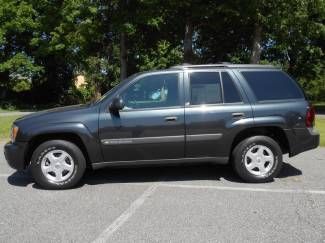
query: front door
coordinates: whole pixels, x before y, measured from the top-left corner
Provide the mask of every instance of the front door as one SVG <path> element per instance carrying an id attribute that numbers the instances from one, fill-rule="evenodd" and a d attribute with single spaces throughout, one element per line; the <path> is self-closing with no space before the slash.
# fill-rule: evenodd
<path id="1" fill-rule="evenodd" d="M 140 75 L 128 85 L 117 92 L 114 96 L 118 96 L 122 98 L 125 104 L 124 108 L 116 114 L 109 112 L 107 107 L 101 107 L 99 123 L 99 135 L 105 162 L 118 161 L 147 160 L 170 159 L 184 158 L 184 135 L 185 131 L 184 122 L 184 113 L 183 76 L 182 72 L 171 71 L 171 72 L 156 73 Z"/>

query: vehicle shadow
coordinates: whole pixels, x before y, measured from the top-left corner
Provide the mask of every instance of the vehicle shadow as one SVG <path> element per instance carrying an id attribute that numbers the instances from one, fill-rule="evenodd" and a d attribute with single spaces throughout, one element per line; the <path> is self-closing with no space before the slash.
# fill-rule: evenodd
<path id="1" fill-rule="evenodd" d="M 23 170 L 25 171 L 17 171 L 10 175 L 7 179 L 8 183 L 15 186 L 21 187 L 25 187 L 32 183 L 34 183 L 34 181 L 29 171 L 27 170 Z"/>
<path id="2" fill-rule="evenodd" d="M 129 168 L 108 168 L 94 171 L 90 170 L 86 171 L 84 178 L 82 179 L 77 188 L 86 185 L 93 185 L 119 183 L 139 183 L 163 181 L 185 181 L 208 180 L 213 180 L 217 181 L 224 180 L 232 182 L 243 183 L 243 182 L 235 173 L 229 165 L 218 166 L 211 164 L 205 164 L 203 165 L 188 165 L 166 166 L 141 167 Z M 16 172 L 9 176 L 7 180 L 9 184 L 20 187 L 25 187 L 32 183 L 34 188 L 41 189 L 34 182 L 28 170 L 21 172 Z M 276 178 L 284 178 L 302 175 L 302 171 L 295 167 L 285 162 L 284 163 L 281 172 Z"/>

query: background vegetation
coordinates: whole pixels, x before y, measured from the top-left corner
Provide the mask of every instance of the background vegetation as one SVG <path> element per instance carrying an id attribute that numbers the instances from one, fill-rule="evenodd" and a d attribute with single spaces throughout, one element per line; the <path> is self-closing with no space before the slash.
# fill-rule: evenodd
<path id="1" fill-rule="evenodd" d="M 5 117 L 0 116 L 0 140 L 3 139 L 4 139 L 8 140 L 10 137 L 11 128 L 13 121 L 20 117 L 19 115 L 11 115 L 9 116 L 3 116 Z"/>
<path id="2" fill-rule="evenodd" d="M 316 127 L 317 129 L 320 133 L 320 146 L 321 146 L 325 147 L 325 118 L 322 118 L 320 117 L 316 119 Z"/>
<path id="3" fill-rule="evenodd" d="M 108 0 L 102 1 L 90 0 L 0 0 L 0 99 L 2 108 L 28 108 L 34 106 L 40 107 L 84 102 L 96 98 L 115 85 L 122 79 L 138 71 L 163 68 L 182 63 L 213 63 L 222 62 L 245 63 L 271 63 L 280 66 L 300 82 L 307 94 L 312 100 L 325 101 L 325 60 L 324 56 L 325 38 L 325 0 L 319 0 L 191 0 Z M 79 74 L 85 75 L 87 82 L 81 89 L 76 89 L 73 84 L 74 77 Z"/>

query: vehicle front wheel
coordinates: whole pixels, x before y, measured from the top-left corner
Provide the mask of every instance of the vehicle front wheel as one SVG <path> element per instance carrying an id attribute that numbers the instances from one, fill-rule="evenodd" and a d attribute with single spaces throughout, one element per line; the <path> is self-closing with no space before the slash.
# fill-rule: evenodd
<path id="1" fill-rule="evenodd" d="M 81 150 L 74 144 L 70 142 L 63 140 L 51 140 L 43 143 L 37 147 L 32 156 L 31 161 L 31 172 L 37 184 L 46 189 L 66 189 L 70 188 L 74 186 L 79 182 L 83 175 L 85 171 L 86 167 L 86 163 L 85 158 Z"/>
<path id="2" fill-rule="evenodd" d="M 234 169 L 239 176 L 246 182 L 255 182 L 255 183 L 272 181 L 276 175 L 280 172 L 282 165 L 282 151 L 280 147 L 276 141 L 269 137 L 265 136 L 253 136 L 245 139 L 237 145 L 233 151 L 232 156 L 232 161 Z"/>

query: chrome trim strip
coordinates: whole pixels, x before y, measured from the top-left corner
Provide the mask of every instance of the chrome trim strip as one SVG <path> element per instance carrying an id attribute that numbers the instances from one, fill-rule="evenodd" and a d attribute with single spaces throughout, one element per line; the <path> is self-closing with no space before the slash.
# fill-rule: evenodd
<path id="1" fill-rule="evenodd" d="M 222 134 L 221 133 L 217 133 L 215 134 L 198 134 L 190 135 L 186 135 L 186 141 L 190 142 L 199 141 L 204 141 L 217 140 L 221 138 L 222 136 Z"/>
<path id="2" fill-rule="evenodd" d="M 184 142 L 185 140 L 185 136 L 183 135 L 179 135 L 177 136 L 168 136 L 150 137 L 130 138 L 109 139 L 103 139 L 101 140 L 102 144 L 107 145 L 112 145 L 131 144 L 139 144 L 154 143 L 158 143 L 177 142 Z"/>
<path id="3" fill-rule="evenodd" d="M 114 145 L 133 144 L 139 144 L 154 143 L 158 143 L 179 142 L 185 142 L 185 136 L 183 135 L 179 135 L 177 136 L 167 136 L 151 137 L 129 138 L 107 139 L 102 139 L 101 141 L 103 145 Z M 200 141 L 204 141 L 217 140 L 221 138 L 223 134 L 219 133 L 215 133 L 217 134 L 202 134 L 186 135 L 186 141 L 191 142 Z"/>

